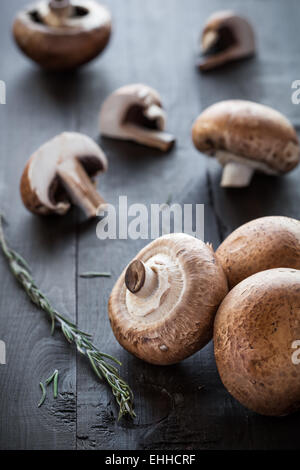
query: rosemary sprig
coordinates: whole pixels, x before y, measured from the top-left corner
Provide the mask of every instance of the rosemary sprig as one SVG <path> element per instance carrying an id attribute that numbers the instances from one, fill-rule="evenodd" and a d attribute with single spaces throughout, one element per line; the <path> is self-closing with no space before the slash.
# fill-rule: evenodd
<path id="1" fill-rule="evenodd" d="M 92 342 L 90 335 L 82 331 L 73 323 L 55 310 L 46 296 L 41 292 L 31 274 L 29 266 L 23 258 L 13 250 L 9 248 L 4 236 L 2 222 L 3 218 L 0 213 L 0 245 L 4 254 L 8 261 L 11 271 L 23 288 L 32 302 L 49 316 L 52 324 L 51 333 L 53 333 L 56 325 L 60 328 L 63 334 L 69 343 L 74 343 L 78 351 L 88 359 L 94 371 L 98 378 L 106 381 L 111 388 L 114 396 L 119 406 L 119 419 L 128 413 L 132 418 L 136 416 L 133 409 L 133 393 L 129 386 L 120 376 L 118 370 L 111 362 L 121 365 L 119 361 L 113 357 L 100 351 Z"/>
<path id="2" fill-rule="evenodd" d="M 112 274 L 103 272 L 104 273 L 96 272 L 88 272 L 80 274 L 80 277 L 83 278 L 88 279 L 102 277 L 111 277 L 111 275 Z"/>

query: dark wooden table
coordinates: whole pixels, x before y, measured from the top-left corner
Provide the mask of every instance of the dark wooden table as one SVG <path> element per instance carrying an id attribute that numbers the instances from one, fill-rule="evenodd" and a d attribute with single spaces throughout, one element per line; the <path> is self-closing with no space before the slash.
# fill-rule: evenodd
<path id="1" fill-rule="evenodd" d="M 225 6 L 221 0 L 142 0 L 106 0 L 113 14 L 114 34 L 108 49 L 100 59 L 79 72 L 66 75 L 45 74 L 26 60 L 14 46 L 10 31 L 14 14 L 25 2 L 21 0 L 4 0 L 0 7 L 0 43 L 1 53 L 0 78 L 7 84 L 7 105 L 0 105 L 0 206 L 10 222 L 5 231 L 13 246 L 29 260 L 40 285 L 61 312 L 68 314 L 81 328 L 93 333 L 97 345 L 103 350 L 119 357 L 123 361 L 122 373 L 135 391 L 137 419 L 133 422 L 115 419 L 117 411 L 109 389 L 96 380 L 86 361 L 67 345 L 59 332 L 51 338 L 48 320 L 27 299 L 9 272 L 1 255 L 0 264 L 0 338 L 7 344 L 7 365 L 0 365 L 0 449 L 276 449 L 299 448 L 300 414 L 280 419 L 263 417 L 248 411 L 231 398 L 222 385 L 215 366 L 212 344 L 183 363 L 167 368 L 148 365 L 131 356 L 118 345 L 111 331 L 107 315 L 107 302 L 112 287 L 122 269 L 146 241 L 100 241 L 96 238 L 95 222 L 85 223 L 80 213 L 74 210 L 65 218 L 38 218 L 27 212 L 20 201 L 18 186 L 23 167 L 30 154 L 42 143 L 63 130 L 82 131 L 98 140 L 107 154 L 110 168 L 100 181 L 101 192 L 107 200 L 116 203 L 119 195 L 127 195 L 129 202 L 157 203 L 166 201 L 170 193 L 175 203 L 205 203 L 205 239 L 216 247 L 225 236 L 242 223 L 257 217 L 276 214 L 299 218 L 300 190 L 300 169 L 283 178 L 256 175 L 249 189 L 225 191 L 219 188 L 220 168 L 214 161 L 198 153 L 193 147 L 190 136 L 191 125 L 200 111 L 215 101 L 231 98 L 249 99 L 273 106 L 288 116 L 296 127 L 300 129 L 300 107 L 291 103 L 291 82 L 299 77 L 300 50 L 299 45 L 299 2 L 295 0 L 230 0 L 229 6 L 247 15 L 257 30 L 259 55 L 255 58 L 202 76 L 195 67 L 196 41 L 207 15 Z M 134 82 L 144 82 L 160 90 L 169 118 L 168 127 L 177 137 L 177 147 L 167 155 L 132 144 L 98 139 L 97 115 L 103 99 L 118 86 Z M 55 368 L 60 370 L 59 396 L 56 401 L 50 398 L 41 409 L 36 408 L 40 398 L 39 381 L 48 377 Z M 112 278 L 88 280 L 78 278 L 78 273 L 94 269 L 112 272 Z"/>

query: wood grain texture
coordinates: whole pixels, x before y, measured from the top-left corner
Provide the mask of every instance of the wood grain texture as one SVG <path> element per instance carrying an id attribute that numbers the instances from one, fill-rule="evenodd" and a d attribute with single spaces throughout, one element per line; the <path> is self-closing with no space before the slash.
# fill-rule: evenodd
<path id="1" fill-rule="evenodd" d="M 7 343 L 8 364 L 0 367 L 0 449 L 278 449 L 299 447 L 299 414 L 280 419 L 264 418 L 248 411 L 231 398 L 222 385 L 214 362 L 212 345 L 180 364 L 172 367 L 157 367 L 145 364 L 123 351 L 114 338 L 107 316 L 107 301 L 114 283 L 125 266 L 145 244 L 146 240 L 97 240 L 94 222 L 86 223 L 80 213 L 74 210 L 65 218 L 39 219 L 26 212 L 21 203 L 18 191 L 19 180 L 27 158 L 43 142 L 64 130 L 80 131 L 92 136 L 101 144 L 109 159 L 109 172 L 99 178 L 99 190 L 107 201 L 117 204 L 119 195 L 128 195 L 128 203 L 142 202 L 146 204 L 166 202 L 171 193 L 173 203 L 205 203 L 205 239 L 217 247 L 224 237 L 242 223 L 263 215 L 284 215 L 299 218 L 300 191 L 299 186 L 300 169 L 282 178 L 255 175 L 251 187 L 241 190 L 224 190 L 219 187 L 221 170 L 214 160 L 203 156 L 194 149 L 190 135 L 192 122 L 205 107 L 220 99 L 241 98 L 262 102 L 283 111 L 300 130 L 300 107 L 291 103 L 291 82 L 299 77 L 298 1 L 231 0 L 229 6 L 247 15 L 257 29 L 259 53 L 257 57 L 204 75 L 195 68 L 197 38 L 207 15 L 225 6 L 222 1 L 176 0 L 109 0 L 105 2 L 112 12 L 114 33 L 109 47 L 101 58 L 79 72 L 62 75 L 41 72 L 17 51 L 10 36 L 10 25 L 15 11 L 24 4 L 23 0 L 2 1 L 0 20 L 1 62 L 0 79 L 7 83 L 7 105 L 0 105 L 0 206 L 9 220 L 7 234 L 12 243 L 31 263 L 35 276 L 58 309 L 76 319 L 82 328 L 94 334 L 95 342 L 104 351 L 115 355 L 123 361 L 122 374 L 135 390 L 137 420 L 116 422 L 116 408 L 109 388 L 97 381 L 85 360 L 75 354 L 58 333 L 51 339 L 47 319 L 29 303 L 0 260 L 0 338 Z M 97 122 L 100 105 L 108 94 L 122 84 L 144 82 L 160 91 L 168 115 L 168 130 L 177 136 L 177 146 L 167 154 L 130 143 L 100 139 Z M 37 409 L 40 394 L 38 383 L 50 375 L 55 367 L 60 370 L 60 396 L 56 403 L 49 397 L 43 408 Z M 80 279 L 76 274 L 87 271 L 109 271 L 112 278 Z"/>

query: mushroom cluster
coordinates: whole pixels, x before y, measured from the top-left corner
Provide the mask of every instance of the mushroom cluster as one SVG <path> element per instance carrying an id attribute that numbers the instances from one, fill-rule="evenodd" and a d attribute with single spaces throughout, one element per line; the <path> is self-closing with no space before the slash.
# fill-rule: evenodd
<path id="1" fill-rule="evenodd" d="M 109 40 L 111 32 L 111 15 L 107 9 L 93 0 L 42 0 L 37 3 L 29 6 L 17 14 L 13 27 L 13 33 L 17 44 L 28 57 L 46 69 L 63 70 L 75 68 L 89 62 L 100 54 L 106 46 Z"/>
<path id="2" fill-rule="evenodd" d="M 181 234 L 172 234 L 163 236 L 152 242 L 142 250 L 123 272 L 114 287 L 109 300 L 109 318 L 114 334 L 121 345 L 127 350 L 141 359 L 153 364 L 166 365 L 181 361 L 205 346 L 212 339 L 213 324 L 216 311 L 227 292 L 227 280 L 220 263 L 216 258 L 211 247 L 189 235 Z"/>
<path id="3" fill-rule="evenodd" d="M 224 167 L 221 185 L 223 187 L 245 187 L 249 185 L 255 170 L 272 175 L 280 175 L 291 171 L 299 164 L 300 156 L 300 147 L 296 131 L 290 121 L 279 112 L 269 107 L 253 102 L 241 100 L 229 100 L 216 103 L 202 112 L 193 125 L 192 134 L 194 145 L 200 151 L 206 154 L 215 156 L 220 164 Z"/>
<path id="4" fill-rule="evenodd" d="M 101 135 L 107 137 L 133 141 L 148 146 L 157 148 L 163 151 L 167 151 L 173 146 L 175 139 L 171 134 L 164 132 L 166 124 L 166 113 L 162 106 L 161 98 L 155 90 L 143 84 L 132 84 L 120 88 L 110 95 L 104 102 L 101 108 L 99 122 Z"/>
<path id="5" fill-rule="evenodd" d="M 64 132 L 42 145 L 30 158 L 24 170 L 21 180 L 20 189 L 23 202 L 27 209 L 34 213 L 43 215 L 54 214 L 64 215 L 70 208 L 72 203 L 82 208 L 88 217 L 95 217 L 99 209 L 105 202 L 94 186 L 92 179 L 98 174 L 107 170 L 107 160 L 105 154 L 93 140 L 85 135 L 72 132 Z"/>
<path id="6" fill-rule="evenodd" d="M 204 27 L 201 38 L 201 56 L 197 64 L 201 71 L 208 71 L 229 62 L 234 61 L 252 56 L 255 52 L 255 37 L 253 29 L 248 20 L 232 11 L 221 11 L 213 14 L 207 21 Z"/>

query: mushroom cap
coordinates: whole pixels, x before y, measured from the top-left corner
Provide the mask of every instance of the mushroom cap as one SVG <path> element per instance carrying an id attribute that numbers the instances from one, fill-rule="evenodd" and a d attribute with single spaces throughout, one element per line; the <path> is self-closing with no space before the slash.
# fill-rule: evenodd
<path id="1" fill-rule="evenodd" d="M 300 408 L 300 367 L 292 362 L 293 342 L 300 339 L 300 270 L 279 268 L 260 272 L 246 279 L 232 289 L 221 304 L 216 316 L 214 328 L 214 345 L 216 362 L 221 379 L 228 391 L 241 403 L 248 408 L 260 414 L 279 416 L 288 414 Z"/>
<path id="2" fill-rule="evenodd" d="M 162 108 L 161 98 L 157 91 L 146 85 L 142 84 L 131 84 L 120 88 L 107 97 L 101 107 L 99 119 L 100 130 L 102 135 L 122 139 L 128 139 L 128 130 L 123 127 L 126 120 L 137 119 L 144 121 L 145 125 L 152 123 L 154 128 L 161 130 L 165 130 L 166 120 L 166 115 Z M 159 107 L 161 112 L 157 109 L 158 113 L 154 117 L 147 115 L 147 110 L 153 106 Z M 144 115 L 135 116 L 137 108 L 143 109 Z M 133 110 L 132 115 L 129 115 L 130 110 Z"/>
<path id="3" fill-rule="evenodd" d="M 235 161 L 270 174 L 279 174 L 289 172 L 298 165 L 300 158 L 300 151 L 298 138 L 295 129 L 287 118 L 277 111 L 269 107 L 253 102 L 241 100 L 229 100 L 216 103 L 208 108 L 198 117 L 193 126 L 192 135 L 194 144 L 198 150 L 209 155 L 216 154 L 220 163 L 225 166 L 228 162 Z"/>
<path id="4" fill-rule="evenodd" d="M 231 61 L 247 57 L 254 54 L 255 50 L 255 37 L 253 29 L 251 25 L 247 19 L 232 11 L 218 11 L 209 17 L 204 27 L 201 37 L 201 49 L 203 54 L 206 54 L 200 64 L 200 69 L 207 70 L 220 66 Z"/>
<path id="5" fill-rule="evenodd" d="M 57 170 L 58 165 L 69 159 L 78 159 L 88 174 L 91 178 L 97 174 L 107 170 L 107 160 L 105 154 L 93 140 L 87 136 L 79 133 L 71 132 L 64 132 L 45 143 L 31 156 L 24 170 L 21 180 L 20 189 L 23 202 L 27 209 L 34 213 L 44 215 L 54 213 L 63 215 L 70 209 L 71 205 L 64 191 L 57 197 L 61 188 Z"/>
<path id="6" fill-rule="evenodd" d="M 127 350 L 139 358 L 153 364 L 166 365 L 176 363 L 186 358 L 206 345 L 212 337 L 213 325 L 216 310 L 228 291 L 226 277 L 211 248 L 198 239 L 185 234 L 172 234 L 160 237 L 141 250 L 136 259 L 140 260 L 157 274 L 158 283 L 155 290 L 146 298 L 142 298 L 130 292 L 125 285 L 126 268 L 114 287 L 110 297 L 108 306 L 110 322 L 114 333 L 120 344 Z"/>
<path id="7" fill-rule="evenodd" d="M 109 40 L 111 32 L 111 16 L 107 8 L 99 4 L 93 0 L 71 0 L 71 4 L 76 15 L 66 18 L 62 27 L 55 27 L 49 26 L 43 22 L 43 17 L 49 9 L 48 0 L 42 0 L 39 2 L 29 6 L 18 13 L 15 19 L 13 27 L 13 32 L 16 42 L 22 51 L 30 58 L 41 66 L 48 69 L 62 70 L 75 68 L 84 64 L 90 61 L 100 54 L 106 46 Z"/>
<path id="8" fill-rule="evenodd" d="M 217 257 L 221 263 L 227 276 L 229 287 L 233 287 L 244 279 L 258 272 L 274 268 L 289 268 L 300 269 L 300 221 L 295 219 L 281 216 L 271 216 L 253 220 L 241 226 L 228 236 L 220 246 L 216 252 Z"/>

